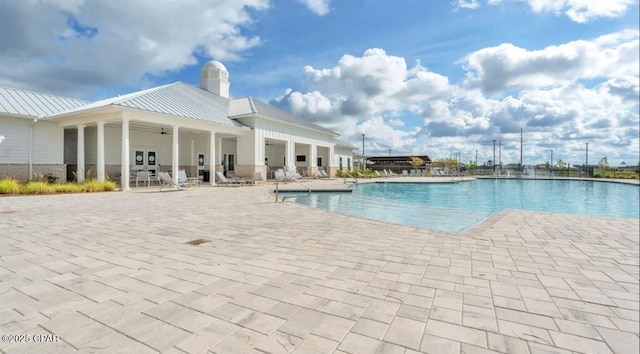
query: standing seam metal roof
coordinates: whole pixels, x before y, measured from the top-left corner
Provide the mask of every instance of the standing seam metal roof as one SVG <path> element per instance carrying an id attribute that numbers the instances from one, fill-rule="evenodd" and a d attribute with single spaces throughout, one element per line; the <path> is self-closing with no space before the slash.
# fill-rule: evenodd
<path id="1" fill-rule="evenodd" d="M 325 132 L 333 135 L 337 135 L 337 133 L 328 129 L 322 127 L 308 121 L 295 116 L 283 110 L 254 98 L 249 96 L 247 98 L 252 109 L 254 113 L 260 114 L 266 116 L 279 120 L 290 123 Z"/>
<path id="2" fill-rule="evenodd" d="M 0 113 L 4 113 L 38 118 L 45 118 L 49 116 L 54 115 L 62 111 L 76 108 L 88 105 L 89 102 L 81 100 L 53 95 L 44 93 L 38 93 L 19 89 L 4 87 L 0 86 Z"/>
<path id="3" fill-rule="evenodd" d="M 247 97 L 236 99 L 225 98 L 200 88 L 179 82 L 90 103 L 86 101 L 15 89 L 0 87 L 0 113 L 6 113 L 25 116 L 54 118 L 59 116 L 112 106 L 118 106 L 182 117 L 213 122 L 236 127 L 244 127 L 245 125 L 234 119 L 247 114 L 258 114 L 285 122 L 335 135 L 337 133 L 295 116 L 287 112 L 252 97 Z"/>

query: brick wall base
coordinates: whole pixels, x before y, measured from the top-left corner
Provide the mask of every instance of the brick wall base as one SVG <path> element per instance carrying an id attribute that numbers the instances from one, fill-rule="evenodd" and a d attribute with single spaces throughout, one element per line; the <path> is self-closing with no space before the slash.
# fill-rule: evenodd
<path id="1" fill-rule="evenodd" d="M 66 164 L 33 164 L 33 180 L 47 180 L 43 176 L 50 173 L 57 178 L 56 182 L 61 183 L 66 181 Z M 29 169 L 28 164 L 0 164 L 0 179 L 10 178 L 18 180 L 20 182 L 26 182 L 28 179 Z"/>

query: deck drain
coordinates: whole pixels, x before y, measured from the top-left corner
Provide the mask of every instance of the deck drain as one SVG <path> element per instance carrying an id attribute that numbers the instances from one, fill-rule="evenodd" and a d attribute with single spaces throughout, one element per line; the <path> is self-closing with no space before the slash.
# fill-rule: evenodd
<path id="1" fill-rule="evenodd" d="M 194 240 L 186 242 L 186 244 L 192 245 L 195 246 L 208 242 L 210 242 L 210 240 L 201 239 L 198 239 Z"/>

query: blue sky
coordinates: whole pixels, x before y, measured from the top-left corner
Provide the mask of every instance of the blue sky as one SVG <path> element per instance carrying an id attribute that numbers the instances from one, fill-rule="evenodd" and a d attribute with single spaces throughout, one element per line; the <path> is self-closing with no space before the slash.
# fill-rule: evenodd
<path id="1" fill-rule="evenodd" d="M 493 138 L 502 142 L 504 163 L 519 161 L 519 129 L 525 132 L 524 163 L 548 162 L 551 148 L 555 158 L 577 164 L 584 163 L 585 143 L 589 142 L 590 164 L 607 155 L 611 164 L 638 164 L 638 85 L 638 0 L 583 1 L 551 0 L 469 0 L 447 1 L 411 0 L 240 0 L 128 1 L 126 7 L 119 1 L 56 0 L 0 1 L 0 85 L 94 100 L 177 81 L 198 85 L 199 69 L 211 58 L 223 62 L 230 72 L 231 96 L 254 96 L 340 133 L 343 140 L 361 147 L 361 134 L 366 134 L 366 151 L 375 154 L 428 154 L 435 158 L 451 156 L 460 151 L 462 161 L 474 160 L 477 149 L 479 162 L 492 158 Z"/>

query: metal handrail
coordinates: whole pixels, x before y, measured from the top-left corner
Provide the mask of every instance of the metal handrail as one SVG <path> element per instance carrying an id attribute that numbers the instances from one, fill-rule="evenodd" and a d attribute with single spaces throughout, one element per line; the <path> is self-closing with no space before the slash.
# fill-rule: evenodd
<path id="1" fill-rule="evenodd" d="M 310 197 L 312 192 L 311 188 L 304 184 L 300 181 L 294 178 L 295 179 L 290 179 L 290 180 L 299 184 L 305 188 L 307 192 L 307 195 L 303 196 L 309 198 Z M 278 202 L 279 198 L 279 188 L 278 184 L 279 180 L 277 178 L 276 181 L 276 188 L 275 192 L 276 198 L 276 203 Z M 295 197 L 299 197 L 299 195 L 290 195 L 292 196 L 287 196 L 283 197 L 281 202 L 283 203 L 285 202 L 287 198 Z"/>
<path id="2" fill-rule="evenodd" d="M 352 183 L 355 185 L 359 184 L 358 183 L 357 178 L 353 176 L 347 172 L 343 172 L 343 173 L 345 176 L 343 182 L 343 184 L 345 184 L 347 183 L 346 178 L 347 180 L 347 176 L 353 179 Z"/>

